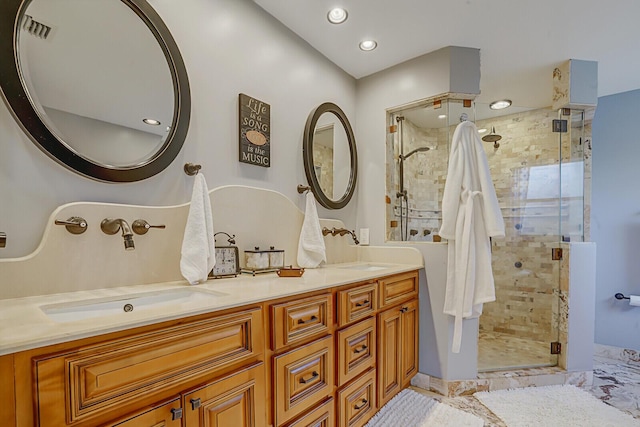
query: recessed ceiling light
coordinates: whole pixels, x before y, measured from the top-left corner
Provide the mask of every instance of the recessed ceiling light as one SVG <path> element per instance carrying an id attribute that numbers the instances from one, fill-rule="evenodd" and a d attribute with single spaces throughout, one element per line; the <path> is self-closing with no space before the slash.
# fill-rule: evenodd
<path id="1" fill-rule="evenodd" d="M 340 24 L 346 21 L 347 17 L 348 17 L 348 13 L 345 9 L 341 8 L 335 8 L 333 9 L 332 9 L 328 12 L 327 17 L 328 21 L 333 24 Z"/>
<path id="2" fill-rule="evenodd" d="M 511 100 L 505 99 L 501 100 L 495 101 L 490 104 L 490 108 L 494 110 L 498 110 L 506 108 L 510 106 L 511 106 L 512 102 Z"/>
<path id="3" fill-rule="evenodd" d="M 487 129 L 485 128 L 480 128 L 479 130 L 478 128 L 478 133 L 483 133 L 487 132 Z"/>
<path id="4" fill-rule="evenodd" d="M 145 123 L 149 125 L 153 125 L 156 126 L 161 124 L 161 122 L 157 120 L 149 118 L 144 118 L 146 119 L 141 120 Z"/>
<path id="5" fill-rule="evenodd" d="M 373 40 L 366 40 L 361 42 L 360 41 L 359 48 L 364 51 L 369 51 L 374 50 L 377 46 L 377 42 Z"/>
<path id="6" fill-rule="evenodd" d="M 442 114 L 438 116 L 438 119 L 445 119 L 447 116 L 443 114 Z"/>

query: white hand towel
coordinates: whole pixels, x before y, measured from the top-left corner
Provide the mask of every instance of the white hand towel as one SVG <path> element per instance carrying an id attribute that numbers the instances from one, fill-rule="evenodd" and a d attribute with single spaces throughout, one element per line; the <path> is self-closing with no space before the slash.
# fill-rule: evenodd
<path id="1" fill-rule="evenodd" d="M 299 267 L 308 268 L 314 268 L 319 266 L 321 262 L 326 261 L 326 250 L 317 212 L 314 195 L 309 191 L 306 196 L 306 202 L 305 215 L 300 235 L 298 249 L 297 260 Z"/>
<path id="2" fill-rule="evenodd" d="M 202 173 L 197 173 L 195 179 L 190 206 L 182 244 L 180 266 L 183 277 L 192 285 L 206 280 L 209 272 L 215 264 L 215 253 L 213 224 L 210 200 L 206 181 Z"/>

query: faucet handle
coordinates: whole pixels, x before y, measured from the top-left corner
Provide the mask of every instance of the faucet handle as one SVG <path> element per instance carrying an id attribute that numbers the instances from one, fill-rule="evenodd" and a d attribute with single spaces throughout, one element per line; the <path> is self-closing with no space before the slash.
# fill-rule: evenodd
<path id="1" fill-rule="evenodd" d="M 165 229 L 167 225 L 161 224 L 163 225 L 153 225 L 149 224 L 146 220 L 142 219 L 136 219 L 132 224 L 132 229 L 134 233 L 141 235 L 145 234 L 152 228 Z"/>
<path id="2" fill-rule="evenodd" d="M 84 233 L 87 229 L 87 223 L 85 219 L 80 217 L 72 216 L 65 221 L 56 219 L 54 222 L 55 225 L 63 225 L 66 227 L 67 231 L 73 234 L 80 234 Z"/>

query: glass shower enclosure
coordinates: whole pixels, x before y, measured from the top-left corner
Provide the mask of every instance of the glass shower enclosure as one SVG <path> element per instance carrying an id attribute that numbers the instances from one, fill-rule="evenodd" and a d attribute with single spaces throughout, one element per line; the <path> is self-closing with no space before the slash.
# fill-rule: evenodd
<path id="1" fill-rule="evenodd" d="M 551 351 L 559 336 L 560 262 L 553 259 L 553 249 L 560 248 L 563 242 L 584 240 L 584 143 L 590 120 L 586 120 L 584 111 L 540 109 L 513 106 L 504 110 L 494 111 L 488 105 L 453 99 L 427 101 L 388 112 L 387 159 L 387 210 L 386 233 L 387 241 L 412 241 L 419 244 L 439 241 L 438 232 L 441 221 L 441 203 L 446 179 L 451 138 L 463 115 L 476 123 L 481 137 L 491 135 L 483 143 L 505 224 L 506 237 L 492 240 L 492 264 L 496 288 L 496 301 L 485 305 L 479 324 L 478 369 L 485 371 L 557 365 L 559 357 Z"/>

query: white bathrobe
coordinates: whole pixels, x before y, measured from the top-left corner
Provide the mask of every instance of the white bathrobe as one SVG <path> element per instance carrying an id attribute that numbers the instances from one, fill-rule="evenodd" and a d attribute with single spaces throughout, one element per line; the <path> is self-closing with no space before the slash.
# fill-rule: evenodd
<path id="1" fill-rule="evenodd" d="M 491 177 L 486 156 L 475 124 L 469 121 L 464 121 L 457 126 L 453 136 L 448 169 L 442 204 L 442 224 L 439 235 L 448 240 L 448 256 L 447 277 L 444 312 L 455 317 L 452 352 L 459 353 L 461 344 L 463 318 L 478 317 L 482 312 L 483 303 L 496 300 L 491 262 L 491 250 L 490 237 L 504 237 L 504 224 Z"/>

